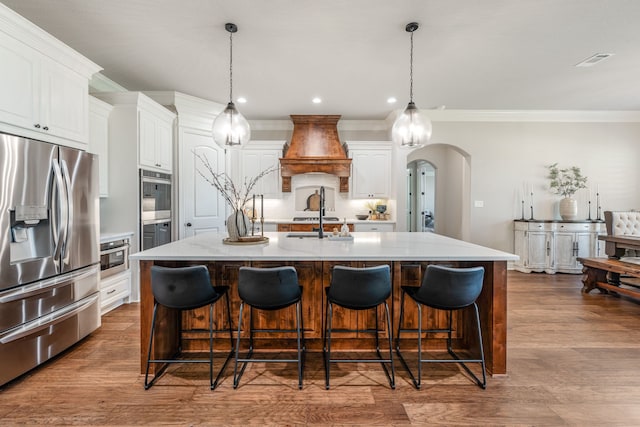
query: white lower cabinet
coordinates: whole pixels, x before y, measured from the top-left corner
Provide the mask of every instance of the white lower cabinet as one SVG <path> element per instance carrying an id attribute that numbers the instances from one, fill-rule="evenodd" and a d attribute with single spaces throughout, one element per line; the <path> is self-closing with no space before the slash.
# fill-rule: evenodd
<path id="1" fill-rule="evenodd" d="M 379 224 L 371 223 L 354 223 L 354 232 L 393 232 L 395 224 L 391 223 L 377 223 Z"/>
<path id="2" fill-rule="evenodd" d="M 576 259 L 582 257 L 592 257 L 601 256 L 597 236 L 606 232 L 604 222 L 596 222 L 588 221 L 582 222 L 542 221 L 515 221 L 514 232 L 514 252 L 521 258 L 513 265 L 516 270 L 528 273 L 533 272 L 544 272 L 552 274 L 556 272 L 578 274 L 582 274 L 582 265 Z"/>
<path id="3" fill-rule="evenodd" d="M 102 279 L 100 283 L 100 294 L 101 314 L 103 315 L 128 301 L 131 294 L 131 271 L 128 270 L 121 273 Z"/>

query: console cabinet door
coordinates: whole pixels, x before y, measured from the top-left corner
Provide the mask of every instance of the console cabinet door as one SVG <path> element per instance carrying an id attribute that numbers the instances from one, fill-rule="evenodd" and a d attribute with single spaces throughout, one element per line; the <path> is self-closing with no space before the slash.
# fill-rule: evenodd
<path id="1" fill-rule="evenodd" d="M 528 263 L 527 267 L 533 270 L 543 270 L 547 268 L 549 264 L 549 260 L 551 256 L 551 234 L 547 232 L 528 232 Z"/>

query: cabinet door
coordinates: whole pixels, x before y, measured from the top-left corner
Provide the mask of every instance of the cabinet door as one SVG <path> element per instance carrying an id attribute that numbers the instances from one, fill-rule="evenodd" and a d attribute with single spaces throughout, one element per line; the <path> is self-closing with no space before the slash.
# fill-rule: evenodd
<path id="1" fill-rule="evenodd" d="M 526 231 L 520 230 L 515 230 L 514 233 L 514 250 L 515 254 L 519 256 L 519 260 L 514 262 L 514 265 L 520 267 L 524 267 L 527 255 L 527 244 Z"/>
<path id="2" fill-rule="evenodd" d="M 163 169 L 168 172 L 172 172 L 172 125 L 158 120 L 155 127 L 155 159 L 158 167 Z"/>
<path id="3" fill-rule="evenodd" d="M 36 109 L 39 104 L 38 95 L 38 83 L 37 68 L 38 60 L 35 51 L 15 39 L 0 32 L 0 121 L 21 127 L 36 130 L 35 126 L 38 122 Z"/>
<path id="4" fill-rule="evenodd" d="M 353 171 L 352 169 L 352 198 L 382 198 L 389 197 L 390 182 L 391 154 L 391 149 L 372 149 L 370 150 L 351 150 Z"/>
<path id="5" fill-rule="evenodd" d="M 41 61 L 40 76 L 40 117 L 41 131 L 67 139 L 79 142 L 88 145 L 88 84 L 86 79 L 65 66 L 43 57 Z"/>
<path id="6" fill-rule="evenodd" d="M 557 269 L 568 269 L 575 268 L 576 262 L 575 233 L 570 233 L 560 232 L 554 234 L 554 242 L 555 264 L 553 267 Z"/>
<path id="7" fill-rule="evenodd" d="M 551 250 L 549 233 L 543 232 L 529 232 L 528 253 L 528 267 L 532 269 L 545 269 L 548 265 L 548 261 L 550 258 L 550 252 Z"/>
<path id="8" fill-rule="evenodd" d="M 155 121 L 152 115 L 142 110 L 139 113 L 139 162 L 141 166 L 146 166 L 155 168 L 157 165 L 155 159 Z"/>
<path id="9" fill-rule="evenodd" d="M 594 233 L 576 233 L 575 240 L 576 248 L 575 255 L 574 260 L 576 268 L 580 268 L 581 264 L 575 258 L 585 258 L 592 257 L 596 256 L 596 241 L 597 235 Z"/>
<path id="10" fill-rule="evenodd" d="M 282 149 L 247 149 L 242 152 L 241 183 L 246 178 L 252 178 L 261 172 L 268 169 L 279 167 L 279 160 L 282 153 Z M 255 184 L 253 194 L 263 194 L 265 198 L 280 198 L 281 194 L 280 190 L 281 186 L 279 172 L 276 170 L 264 176 Z"/>

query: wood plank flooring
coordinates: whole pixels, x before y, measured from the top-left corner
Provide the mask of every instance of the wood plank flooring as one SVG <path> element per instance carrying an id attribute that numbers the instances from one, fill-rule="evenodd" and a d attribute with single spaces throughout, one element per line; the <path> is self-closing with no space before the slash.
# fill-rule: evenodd
<path id="1" fill-rule="evenodd" d="M 550 275 L 509 272 L 508 311 L 508 376 L 489 378 L 487 390 L 478 389 L 455 365 L 425 366 L 422 391 L 415 390 L 401 364 L 397 363 L 397 389 L 391 391 L 379 364 L 345 364 L 332 367 L 331 390 L 324 390 L 324 373 L 321 354 L 310 353 L 307 358 L 304 389 L 298 391 L 295 364 L 249 365 L 237 391 L 232 388 L 232 365 L 228 367 L 223 381 L 215 391 L 209 391 L 206 365 L 173 366 L 148 392 L 143 389 L 143 377 L 139 375 L 138 308 L 135 304 L 119 308 L 104 317 L 102 328 L 62 355 L 0 389 L 0 425 L 237 425 L 383 425 L 388 426 L 443 425 L 630 426 L 640 424 L 640 303 L 627 298 L 593 293 L 582 295 L 580 275 Z"/>

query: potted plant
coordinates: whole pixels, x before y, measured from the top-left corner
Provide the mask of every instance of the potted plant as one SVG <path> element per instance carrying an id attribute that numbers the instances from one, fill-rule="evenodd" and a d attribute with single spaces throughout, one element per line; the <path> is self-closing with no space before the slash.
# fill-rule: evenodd
<path id="1" fill-rule="evenodd" d="M 245 177 L 243 185 L 236 185 L 226 173 L 216 173 L 213 167 L 210 163 L 206 155 L 201 155 L 194 152 L 195 157 L 199 160 L 204 168 L 204 170 L 196 169 L 199 175 L 222 195 L 232 211 L 231 215 L 227 219 L 226 223 L 230 241 L 238 241 L 242 238 L 248 235 L 250 224 L 250 218 L 245 214 L 245 209 L 252 195 L 252 191 L 255 185 L 261 178 L 278 169 L 275 167 L 265 169 L 253 178 Z M 251 216 L 255 219 L 255 206 L 252 206 Z"/>
<path id="2" fill-rule="evenodd" d="M 580 189 L 586 188 L 587 177 L 583 176 L 579 167 L 574 166 L 567 168 L 559 168 L 557 163 L 548 166 L 549 171 L 550 187 L 550 192 L 564 196 L 560 203 L 560 214 L 563 220 L 575 220 L 577 217 L 577 201 L 572 196 Z"/>

